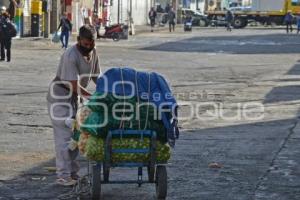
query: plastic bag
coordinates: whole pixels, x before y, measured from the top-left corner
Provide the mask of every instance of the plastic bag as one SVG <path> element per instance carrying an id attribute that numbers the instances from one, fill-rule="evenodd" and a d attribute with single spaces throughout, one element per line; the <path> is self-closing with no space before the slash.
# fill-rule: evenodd
<path id="1" fill-rule="evenodd" d="M 60 41 L 61 32 L 54 32 L 56 33 L 52 34 L 52 42 L 55 43 L 59 43 Z"/>

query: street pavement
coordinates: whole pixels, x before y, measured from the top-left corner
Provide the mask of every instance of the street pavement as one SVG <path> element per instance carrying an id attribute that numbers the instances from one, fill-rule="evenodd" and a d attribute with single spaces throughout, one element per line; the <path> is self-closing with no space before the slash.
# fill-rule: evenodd
<path id="1" fill-rule="evenodd" d="M 191 32 L 184 33 L 179 27 L 173 34 L 164 29 L 153 33 L 144 32 L 123 41 L 100 40 L 96 43 L 103 72 L 111 67 L 128 66 L 141 70 L 158 72 L 167 79 L 180 105 L 180 124 L 181 134 L 172 153 L 172 157 L 168 166 L 168 199 L 173 200 L 271 200 L 300 200 L 300 126 L 299 121 L 300 95 L 300 36 L 295 34 L 286 35 L 281 29 L 265 29 L 249 28 L 227 32 L 222 28 L 195 29 Z M 77 199 L 73 188 L 63 188 L 54 184 L 55 174 L 46 167 L 54 167 L 53 136 L 50 121 L 47 112 L 45 96 L 49 82 L 54 77 L 62 50 L 59 44 L 53 44 L 48 40 L 37 40 L 31 39 L 13 40 L 12 63 L 0 62 L 0 125 L 1 129 L 0 140 L 0 200 L 17 199 Z M 141 200 L 155 199 L 155 186 L 150 184 L 146 184 L 139 188 L 135 185 L 104 185 L 102 189 L 102 198 L 112 200 L 122 199 Z M 112 178 L 137 178 L 137 171 L 112 169 Z M 79 159 L 82 166 L 81 175 L 87 174 L 87 161 L 81 157 Z M 89 195 L 81 193 L 82 199 L 89 199 Z M 91 85 L 90 92 L 95 89 Z"/>

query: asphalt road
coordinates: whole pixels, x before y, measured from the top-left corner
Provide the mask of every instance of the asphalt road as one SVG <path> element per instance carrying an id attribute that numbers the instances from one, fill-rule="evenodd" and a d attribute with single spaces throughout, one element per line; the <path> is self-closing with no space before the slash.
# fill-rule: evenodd
<path id="1" fill-rule="evenodd" d="M 300 79 L 300 35 L 285 35 L 283 30 L 253 29 L 236 30 L 229 32 L 221 29 L 197 29 L 190 33 L 184 33 L 180 30 L 171 34 L 165 31 L 141 34 L 131 38 L 127 41 L 113 42 L 109 40 L 99 41 L 97 45 L 103 71 L 115 66 L 129 66 L 140 70 L 155 71 L 165 76 L 169 82 L 181 106 L 180 113 L 181 136 L 177 143 L 168 166 L 168 178 L 169 182 L 168 199 L 173 200 L 225 200 L 296 200 L 300 199 L 300 148 L 299 144 L 300 138 L 299 114 L 300 102 L 300 87 L 298 83 Z M 65 197 L 76 198 L 69 195 L 73 188 L 62 188 L 54 184 L 55 174 L 44 167 L 54 166 L 53 136 L 50 122 L 47 113 L 45 96 L 49 82 L 54 76 L 62 49 L 57 45 L 50 44 L 46 41 L 35 41 L 22 39 L 13 41 L 12 63 L 0 62 L 0 125 L 1 129 L 0 140 L 0 200 L 13 199 L 57 199 Z M 144 185 L 140 188 L 135 185 L 104 185 L 102 189 L 103 199 L 115 200 L 119 199 L 144 200 L 155 199 L 155 185 Z M 112 169 L 113 178 L 136 178 L 136 171 Z M 82 168 L 81 174 L 86 175 L 86 160 L 80 157 Z M 217 163 L 221 168 L 211 168 L 210 163 Z M 88 195 L 83 195 L 83 199 L 88 199 Z"/>

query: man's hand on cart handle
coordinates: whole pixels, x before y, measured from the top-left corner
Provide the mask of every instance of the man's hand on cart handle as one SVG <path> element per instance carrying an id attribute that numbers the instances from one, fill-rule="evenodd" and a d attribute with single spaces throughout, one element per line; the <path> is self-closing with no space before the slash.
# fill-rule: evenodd
<path id="1" fill-rule="evenodd" d="M 79 95 L 83 98 L 89 100 L 91 96 L 91 94 L 83 87 L 79 84 L 78 85 L 78 81 L 77 80 L 74 80 L 70 81 L 70 82 L 72 86 L 72 92 L 74 92 Z"/>

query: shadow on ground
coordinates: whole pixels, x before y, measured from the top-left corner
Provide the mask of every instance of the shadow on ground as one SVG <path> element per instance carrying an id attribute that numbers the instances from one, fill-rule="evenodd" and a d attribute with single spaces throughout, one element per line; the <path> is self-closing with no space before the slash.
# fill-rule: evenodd
<path id="1" fill-rule="evenodd" d="M 245 54 L 277 54 L 300 53 L 300 39 L 297 35 L 275 34 L 270 34 L 266 35 L 258 35 L 240 36 L 236 35 L 230 36 L 222 36 L 200 37 L 194 37 L 174 42 L 168 42 L 161 44 L 140 49 L 143 50 L 157 51 L 180 52 L 191 52 L 214 53 L 219 53 L 226 52 L 224 53 Z"/>
<path id="2" fill-rule="evenodd" d="M 250 200 L 254 199 L 261 200 L 300 200 L 300 182 L 299 177 L 300 171 L 299 144 L 300 132 L 293 132 L 298 120 L 295 118 L 290 119 L 243 124 L 206 129 L 202 129 L 182 132 L 173 152 L 173 156 L 168 167 L 169 186 L 168 199 L 173 200 L 187 199 L 192 200 L 206 199 L 223 200 Z M 0 182 L 0 200 L 18 199 L 27 200 L 56 199 L 60 196 L 71 192 L 72 188 L 59 187 L 54 184 L 55 174 L 44 169 L 45 166 L 54 166 L 54 160 L 49 161 L 37 166 L 10 180 Z M 103 200 L 118 200 L 122 199 L 139 200 L 156 200 L 154 185 L 144 185 L 140 188 L 135 185 L 105 185 L 102 189 Z M 283 101 L 289 101 L 300 98 L 299 91 L 296 96 L 294 91 L 300 88 L 287 87 L 275 88 L 266 95 L 264 103 Z M 134 179 L 136 174 L 117 169 L 113 169 L 111 173 L 115 177 L 121 176 L 128 179 Z M 214 162 L 220 163 L 221 168 L 216 169 L 210 168 L 209 164 Z M 86 166 L 86 162 L 80 158 L 82 168 Z M 90 199 L 86 195 L 83 199 Z M 297 137 L 291 136 L 296 133 Z M 73 197 L 68 199 L 77 199 Z"/>
<path id="3" fill-rule="evenodd" d="M 269 103 L 283 102 L 287 102 L 291 101 L 300 100 L 300 78 L 297 77 L 295 78 L 280 79 L 281 82 L 288 82 L 290 81 L 295 82 L 299 82 L 299 85 L 295 85 L 281 86 L 272 88 L 272 89 L 265 97 L 264 103 L 268 104 Z M 295 64 L 285 75 L 300 75 L 300 64 L 299 62 Z"/>
<path id="4" fill-rule="evenodd" d="M 295 124 L 295 119 L 288 119 L 276 121 L 247 124 L 183 132 L 174 150 L 172 158 L 168 167 L 169 187 L 168 199 L 176 200 L 189 199 L 215 199 L 230 200 L 239 199 L 250 200 L 257 191 L 257 187 L 260 183 L 260 179 L 268 171 L 273 160 L 283 140 L 289 133 L 288 128 Z M 73 189 L 59 187 L 54 184 L 55 177 L 54 173 L 47 172 L 43 168 L 46 166 L 53 166 L 55 162 L 52 160 L 25 172 L 22 175 L 11 180 L 0 183 L 0 199 L 58 199 L 57 196 L 69 193 Z M 103 200 L 129 199 L 134 200 L 147 199 L 151 200 L 155 199 L 155 192 L 154 185 L 145 184 L 140 188 L 135 185 L 106 185 L 102 188 Z M 282 193 L 285 191 L 276 191 L 281 199 L 297 200 L 300 196 L 300 191 L 292 187 L 288 189 L 289 193 Z M 114 169 L 111 174 L 115 175 L 122 174 L 123 178 L 131 179 L 136 177 L 136 175 Z M 223 166 L 219 169 L 212 169 L 208 167 L 211 162 L 217 162 Z M 290 168 L 291 171 L 299 173 L 299 168 Z M 279 184 L 276 180 L 270 184 Z M 287 179 L 284 184 L 290 185 Z M 86 163 L 81 160 L 82 167 Z M 45 177 L 45 180 L 35 179 Z M 84 199 L 89 199 L 86 195 Z"/>
<path id="5" fill-rule="evenodd" d="M 287 75 L 300 75 L 300 61 L 298 61 L 298 63 L 293 66 L 288 72 Z"/>
<path id="6" fill-rule="evenodd" d="M 267 103 L 286 102 L 298 100 L 300 100 L 300 85 L 292 85 L 290 86 L 286 86 L 276 87 L 271 90 L 266 96 L 264 103 Z"/>

